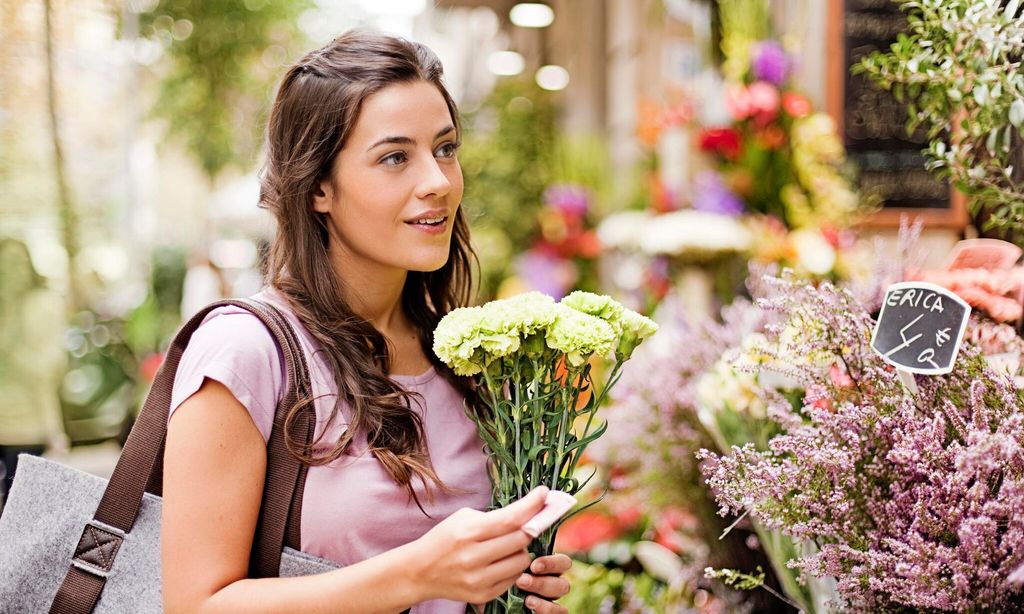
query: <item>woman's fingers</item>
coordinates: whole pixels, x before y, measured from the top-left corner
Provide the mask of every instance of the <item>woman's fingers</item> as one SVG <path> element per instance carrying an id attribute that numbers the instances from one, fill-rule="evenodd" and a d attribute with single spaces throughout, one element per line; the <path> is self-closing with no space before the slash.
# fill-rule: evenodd
<path id="1" fill-rule="evenodd" d="M 555 575 L 564 573 L 570 570 L 572 566 L 572 559 L 564 554 L 559 553 L 551 555 L 538 557 L 530 566 L 530 573 L 537 575 L 544 574 L 550 574 Z"/>
<path id="2" fill-rule="evenodd" d="M 526 549 L 532 538 L 525 532 L 517 528 L 508 533 L 482 541 L 473 546 L 473 552 L 483 560 L 488 561 L 495 561 Z"/>
<path id="3" fill-rule="evenodd" d="M 524 550 L 523 550 L 495 562 L 487 566 L 485 570 L 485 577 L 489 578 L 496 583 L 506 582 L 510 587 L 520 575 L 529 567 L 530 561 L 530 555 Z"/>
<path id="4" fill-rule="evenodd" d="M 565 595 L 569 592 L 570 588 L 569 582 L 564 578 L 556 576 L 534 576 L 528 574 L 522 574 L 516 579 L 516 584 L 519 588 L 542 597 L 553 599 L 557 599 Z"/>
<path id="5" fill-rule="evenodd" d="M 565 606 L 545 600 L 536 596 L 531 595 L 526 598 L 525 604 L 528 609 L 538 614 L 568 614 L 568 610 Z"/>

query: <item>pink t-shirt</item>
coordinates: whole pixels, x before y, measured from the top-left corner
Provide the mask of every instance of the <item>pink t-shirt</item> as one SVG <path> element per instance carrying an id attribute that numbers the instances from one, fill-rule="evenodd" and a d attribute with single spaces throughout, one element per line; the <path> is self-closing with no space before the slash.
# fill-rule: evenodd
<path id="1" fill-rule="evenodd" d="M 471 420 L 463 412 L 463 396 L 433 368 L 419 375 L 393 375 L 392 380 L 423 396 L 425 408 L 414 400 L 412 410 L 421 416 L 433 469 L 447 485 L 471 492 L 465 495 L 447 495 L 434 488 L 434 503 L 428 505 L 422 485 L 414 479 L 416 493 L 431 518 L 425 517 L 403 487 L 397 485 L 378 460 L 366 452 L 366 433 L 357 435 L 349 454 L 327 465 L 309 468 L 305 485 L 301 520 L 302 550 L 347 566 L 415 540 L 462 506 L 484 511 L 490 502 L 490 486 L 482 443 Z M 212 311 L 194 334 L 179 364 L 172 395 L 171 412 L 198 390 L 206 377 L 224 384 L 247 410 L 265 440 L 269 439 L 276 405 L 284 391 L 283 359 L 272 336 L 256 317 L 240 308 L 228 307 Z M 317 415 L 316 437 L 322 432 L 337 395 L 333 376 L 322 353 L 315 353 L 316 342 L 287 307 L 277 290 L 267 289 L 252 297 L 271 302 L 286 314 L 306 352 Z M 413 614 L 464 614 L 465 604 L 441 599 L 414 605 Z M 347 405 L 343 405 L 340 414 L 320 445 L 331 446 L 344 431 L 350 416 Z"/>

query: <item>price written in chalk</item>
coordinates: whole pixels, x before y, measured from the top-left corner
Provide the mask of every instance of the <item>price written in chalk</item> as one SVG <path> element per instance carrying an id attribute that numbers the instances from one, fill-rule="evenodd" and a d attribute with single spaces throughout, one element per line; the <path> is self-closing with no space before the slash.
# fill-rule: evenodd
<path id="1" fill-rule="evenodd" d="M 970 306 L 956 295 L 943 287 L 923 282 L 902 282 L 888 286 L 880 315 L 872 336 L 871 346 L 884 360 L 900 369 L 913 373 L 934 375 L 947 373 L 951 371 L 961 344 L 970 312 Z"/>

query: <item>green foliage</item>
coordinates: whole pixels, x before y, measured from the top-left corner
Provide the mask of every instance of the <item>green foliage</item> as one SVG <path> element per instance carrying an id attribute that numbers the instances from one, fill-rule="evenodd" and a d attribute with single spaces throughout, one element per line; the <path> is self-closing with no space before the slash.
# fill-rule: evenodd
<path id="1" fill-rule="evenodd" d="M 710 567 L 705 569 L 705 577 L 711 579 L 718 579 L 726 585 L 741 590 L 753 590 L 759 588 L 763 588 L 770 593 L 782 601 L 792 606 L 797 607 L 797 605 L 770 587 L 765 584 L 765 574 L 761 567 L 757 566 L 755 573 L 745 573 L 732 569 L 714 569 Z"/>
<path id="2" fill-rule="evenodd" d="M 1020 164 L 1024 123 L 1024 75 L 1021 71 L 1021 57 L 1024 52 L 1024 20 L 1020 0 L 923 0 L 902 2 L 902 8 L 908 12 L 909 34 L 901 35 L 888 52 L 876 52 L 863 59 L 853 70 L 865 74 L 883 89 L 890 90 L 898 100 L 908 102 L 908 131 L 925 126 L 930 143 L 925 151 L 929 169 L 941 177 L 953 180 L 957 187 L 973 197 L 972 205 L 988 216 L 987 227 L 999 229 L 1019 228 L 1024 221 L 1024 186 L 1021 182 L 1021 169 L 1014 170 L 1014 161 Z"/>
<path id="3" fill-rule="evenodd" d="M 724 58 L 723 71 L 728 80 L 739 81 L 749 64 L 749 50 L 752 43 L 768 38 L 770 34 L 770 14 L 767 0 L 718 0 L 718 11 L 721 21 L 721 50 Z"/>
<path id="4" fill-rule="evenodd" d="M 765 574 L 759 565 L 756 571 L 756 573 L 752 574 L 743 573 L 737 570 L 729 569 L 724 569 L 716 570 L 709 567 L 705 571 L 705 576 L 709 578 L 713 578 L 721 580 L 726 585 L 742 590 L 750 590 L 764 586 Z"/>
<path id="5" fill-rule="evenodd" d="M 299 53 L 305 43 L 296 25 L 299 14 L 311 5 L 310 0 L 291 0 L 287 2 L 271 2 L 264 0 L 162 0 L 150 11 L 140 14 L 140 34 L 158 40 L 166 49 L 165 62 L 161 65 L 158 97 L 151 111 L 153 116 L 166 120 L 171 136 L 181 139 L 211 179 L 228 166 L 250 167 L 259 148 L 263 117 L 282 64 Z"/>
<path id="6" fill-rule="evenodd" d="M 126 319 L 124 323 L 126 342 L 140 359 L 149 353 L 161 351 L 181 323 L 180 309 L 182 298 L 184 280 L 187 268 L 184 254 L 181 249 L 169 248 L 159 248 L 153 251 L 151 259 L 151 281 L 146 298 Z"/>
<path id="7" fill-rule="evenodd" d="M 525 246 L 536 231 L 536 215 L 543 205 L 542 195 L 552 178 L 552 164 L 555 148 L 555 109 L 547 93 L 529 82 L 510 80 L 499 83 L 480 109 L 468 114 L 465 119 L 465 135 L 460 157 L 466 188 L 464 203 L 470 218 L 482 268 L 481 293 L 484 297 L 493 296 L 497 286 L 505 276 L 512 256 Z"/>
<path id="8" fill-rule="evenodd" d="M 572 591 L 559 601 L 569 612 L 585 614 L 601 612 L 638 612 L 661 613 L 674 611 L 680 604 L 669 598 L 665 585 L 645 573 L 628 573 L 620 569 L 574 561 L 571 571 L 566 575 L 572 585 Z"/>

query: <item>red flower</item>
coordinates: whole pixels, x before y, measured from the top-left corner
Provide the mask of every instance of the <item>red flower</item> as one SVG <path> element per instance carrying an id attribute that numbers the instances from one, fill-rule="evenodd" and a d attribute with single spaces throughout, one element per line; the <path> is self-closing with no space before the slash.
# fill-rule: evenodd
<path id="1" fill-rule="evenodd" d="M 591 512 L 583 512 L 571 518 L 561 525 L 556 536 L 556 549 L 560 551 L 575 552 L 587 552 L 595 546 L 613 540 L 621 534 L 620 528 L 614 519 L 599 513 Z"/>
<path id="2" fill-rule="evenodd" d="M 620 527 L 627 529 L 635 527 L 643 518 L 643 510 L 641 506 L 635 503 L 631 503 L 616 510 L 616 519 Z"/>
<path id="3" fill-rule="evenodd" d="M 653 541 L 669 549 L 678 554 L 684 552 L 687 546 L 687 541 L 679 531 L 680 529 L 691 530 L 696 529 L 697 519 L 687 511 L 677 508 L 668 508 L 662 512 L 660 517 L 655 524 L 655 535 Z"/>
<path id="4" fill-rule="evenodd" d="M 581 234 L 578 240 L 578 251 L 580 256 L 584 258 L 595 258 L 601 254 L 602 248 L 600 241 L 595 231 L 591 230 L 587 230 Z"/>
<path id="5" fill-rule="evenodd" d="M 735 130 L 731 128 L 711 128 L 703 131 L 700 135 L 699 145 L 702 151 L 716 153 L 730 160 L 736 160 L 739 156 L 741 148 L 741 138 L 739 133 Z"/>

